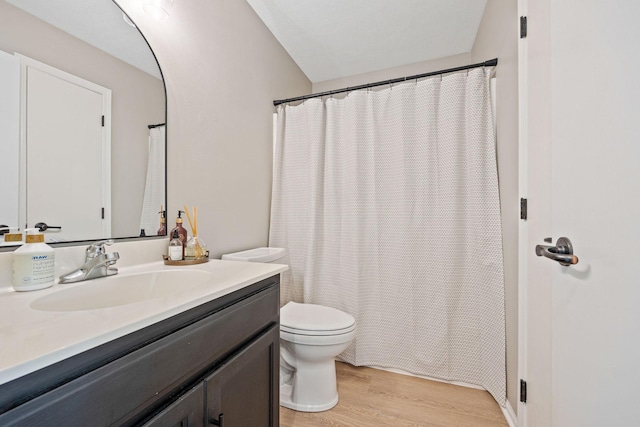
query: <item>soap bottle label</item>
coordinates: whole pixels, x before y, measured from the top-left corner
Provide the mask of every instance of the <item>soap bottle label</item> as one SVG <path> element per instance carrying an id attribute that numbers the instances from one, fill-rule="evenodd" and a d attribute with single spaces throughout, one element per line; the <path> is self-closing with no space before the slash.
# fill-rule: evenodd
<path id="1" fill-rule="evenodd" d="M 182 260 L 182 245 L 178 245 L 180 246 L 169 246 L 169 259 L 173 261 L 178 261 Z"/>
<path id="2" fill-rule="evenodd" d="M 21 259 L 18 262 L 14 262 L 13 271 L 14 277 L 13 284 L 18 287 L 23 286 L 32 286 L 43 285 L 53 283 L 54 279 L 54 254 L 25 254 L 21 255 L 13 254 Z"/>

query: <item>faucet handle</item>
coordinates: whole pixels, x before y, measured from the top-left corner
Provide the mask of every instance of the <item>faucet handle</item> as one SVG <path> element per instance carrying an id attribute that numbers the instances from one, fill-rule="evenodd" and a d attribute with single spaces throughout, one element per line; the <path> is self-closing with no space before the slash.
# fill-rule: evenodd
<path id="1" fill-rule="evenodd" d="M 102 240 L 94 243 L 87 247 L 85 251 L 86 257 L 87 259 L 96 257 L 105 253 L 104 245 L 110 245 L 114 243 L 114 239 L 109 239 L 107 240 Z"/>

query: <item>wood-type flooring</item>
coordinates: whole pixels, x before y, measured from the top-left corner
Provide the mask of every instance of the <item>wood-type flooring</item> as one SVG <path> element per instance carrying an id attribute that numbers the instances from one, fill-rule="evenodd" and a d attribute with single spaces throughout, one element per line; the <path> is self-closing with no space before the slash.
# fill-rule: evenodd
<path id="1" fill-rule="evenodd" d="M 508 426 L 499 406 L 489 393 L 485 391 L 404 375 L 366 367 L 355 367 L 345 363 L 336 362 L 339 398 L 339 403 L 329 411 L 314 413 L 304 413 L 280 407 L 280 427 L 353 426 L 357 427 L 382 426 L 414 426 L 479 427 Z"/>

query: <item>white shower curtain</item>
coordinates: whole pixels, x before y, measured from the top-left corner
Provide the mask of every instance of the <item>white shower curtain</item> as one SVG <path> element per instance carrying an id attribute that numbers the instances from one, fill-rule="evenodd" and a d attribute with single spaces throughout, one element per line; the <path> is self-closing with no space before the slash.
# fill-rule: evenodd
<path id="1" fill-rule="evenodd" d="M 502 244 L 494 131 L 490 98 L 489 69 L 481 69 L 394 86 L 380 91 L 353 91 L 345 99 L 309 100 L 299 106 L 279 106 L 278 129 L 269 245 L 288 248 L 291 272 L 283 278 L 282 299 L 321 304 L 349 312 L 357 319 L 357 335 L 352 346 L 340 357 L 351 364 L 401 369 L 415 374 L 479 385 L 488 390 L 503 407 L 505 403 L 505 328 Z"/>
<path id="2" fill-rule="evenodd" d="M 162 125 L 149 129 L 149 153 L 146 180 L 143 204 L 140 224 L 140 228 L 145 230 L 146 235 L 156 235 L 160 225 L 159 214 L 161 205 L 165 205 L 165 156 L 166 134 L 166 126 Z"/>

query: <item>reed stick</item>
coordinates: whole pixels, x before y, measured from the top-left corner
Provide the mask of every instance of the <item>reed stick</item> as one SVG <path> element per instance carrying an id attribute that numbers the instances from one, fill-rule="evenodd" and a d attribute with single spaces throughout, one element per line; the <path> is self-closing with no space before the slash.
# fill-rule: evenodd
<path id="1" fill-rule="evenodd" d="M 186 204 L 183 207 L 186 215 L 193 234 L 194 236 L 197 235 L 194 229 L 194 227 L 189 210 L 189 209 Z"/>
<path id="2" fill-rule="evenodd" d="M 197 221 L 198 207 L 196 206 L 195 205 L 193 209 L 194 211 L 194 216 L 193 214 L 194 223 L 194 227 L 193 234 L 196 235 L 197 235 Z"/>

